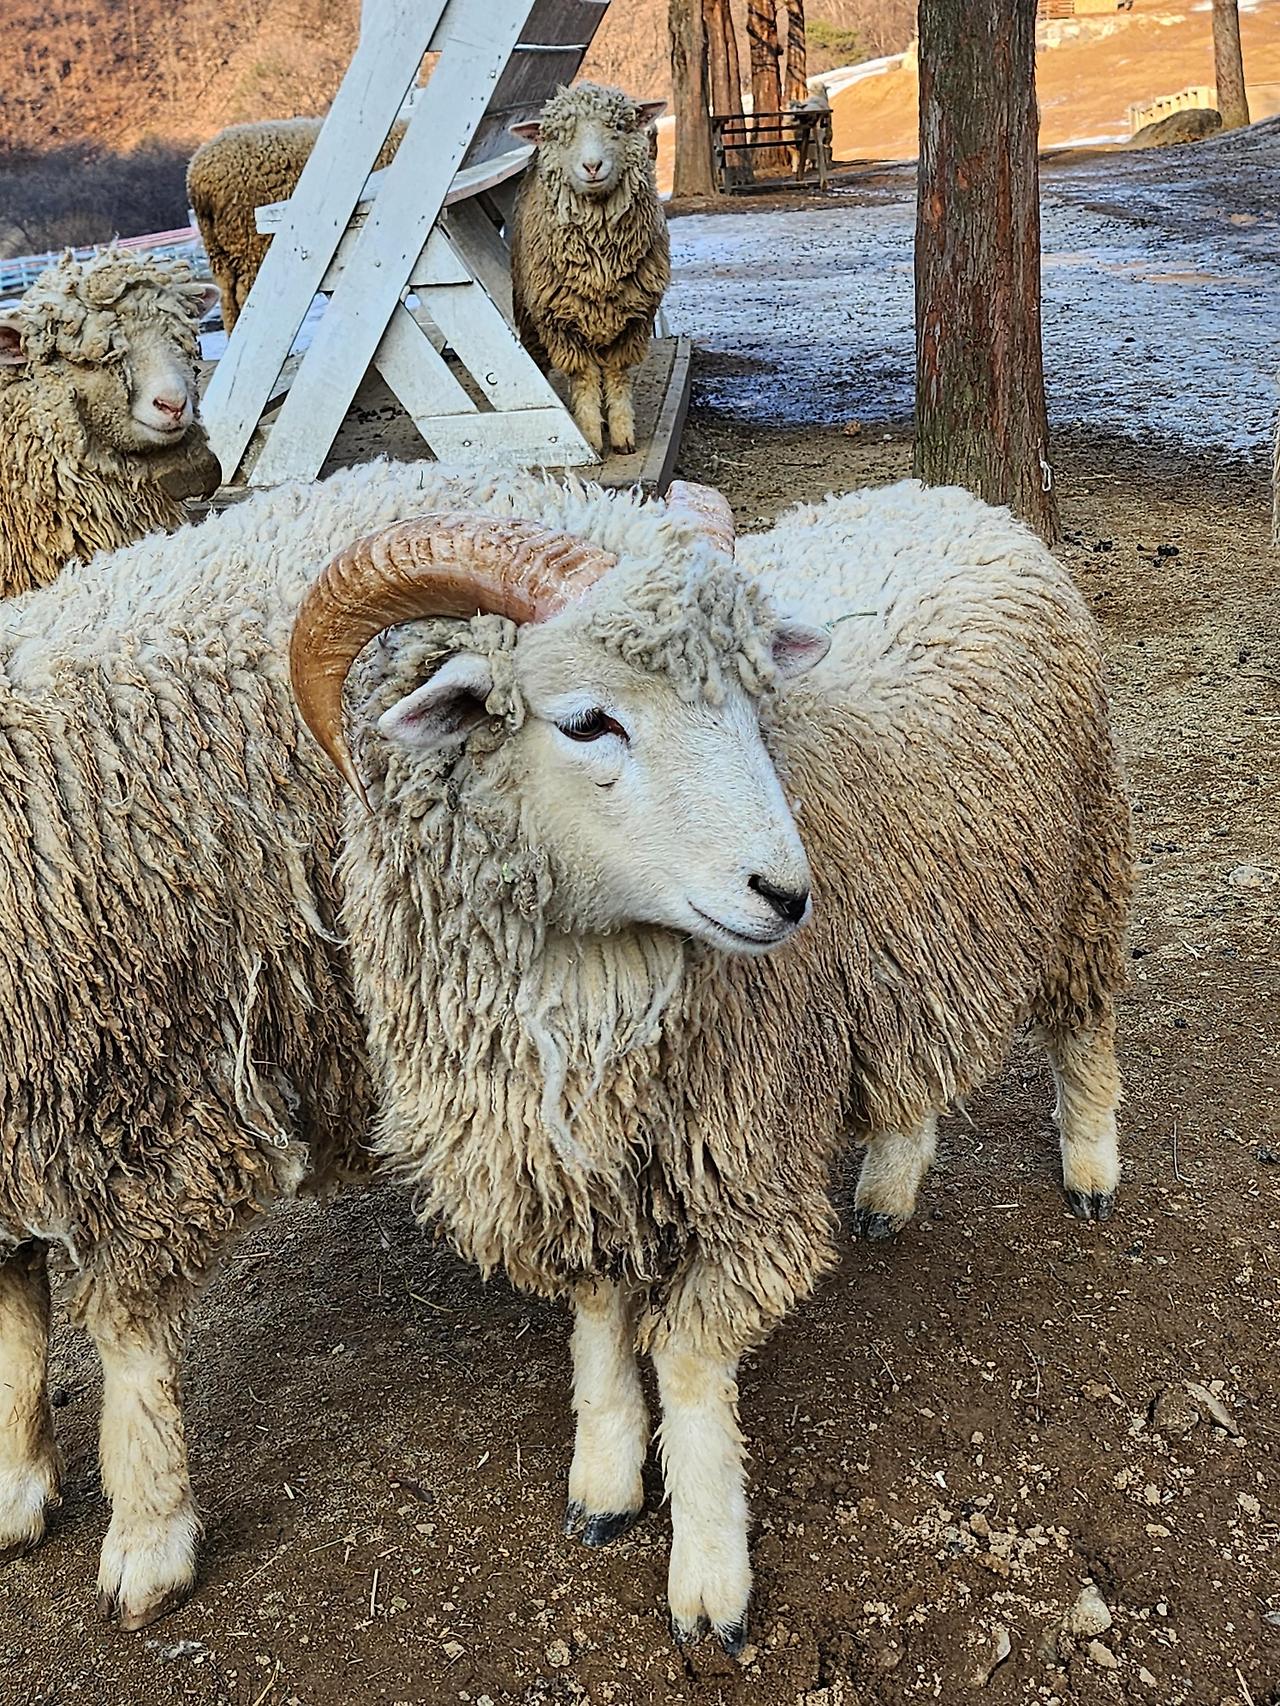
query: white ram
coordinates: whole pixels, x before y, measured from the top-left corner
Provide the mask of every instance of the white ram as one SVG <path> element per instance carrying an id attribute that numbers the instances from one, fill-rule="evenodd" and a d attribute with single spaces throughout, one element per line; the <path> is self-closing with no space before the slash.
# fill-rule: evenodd
<path id="1" fill-rule="evenodd" d="M 709 500 L 703 527 L 588 490 L 544 497 L 527 520 L 445 514 L 392 529 L 345 552 L 306 598 L 292 639 L 295 686 L 309 724 L 373 809 L 348 823 L 344 915 L 381 1104 L 378 1149 L 468 1257 L 534 1291 L 573 1299 L 577 1442 L 569 1483 L 569 1526 L 597 1545 L 639 1515 L 648 1431 L 634 1349 L 650 1352 L 657 1370 L 673 1534 L 668 1596 L 676 1630 L 690 1635 L 705 1618 L 731 1651 L 743 1642 L 750 1579 L 737 1363 L 813 1285 L 833 1256 L 827 1167 L 850 1127 L 869 1147 L 856 1199 L 862 1228 L 873 1235 L 903 1224 L 932 1155 L 937 1114 L 996 1072 L 1019 1025 L 1035 1025 L 1057 1074 L 1065 1188 L 1078 1214 L 1105 1218 L 1118 1180 L 1113 1002 L 1125 976 L 1124 934 L 1130 879 L 1128 816 L 1107 717 L 1097 632 L 1068 575 L 1022 526 L 964 493 L 909 484 L 800 510 L 732 555 L 727 507 Z M 358 654 L 381 633 L 352 676 L 353 742 L 342 733 L 342 683 Z M 776 614 L 775 594 L 836 636 Z"/>

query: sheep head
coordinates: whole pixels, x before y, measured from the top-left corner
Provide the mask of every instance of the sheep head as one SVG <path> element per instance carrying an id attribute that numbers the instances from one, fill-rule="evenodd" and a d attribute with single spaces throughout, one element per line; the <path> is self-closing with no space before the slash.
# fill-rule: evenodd
<path id="1" fill-rule="evenodd" d="M 109 249 L 82 263 L 68 256 L 36 280 L 17 308 L 0 316 L 0 367 L 23 370 L 71 398 L 88 443 L 130 457 L 144 457 L 179 445 L 192 427 L 197 407 L 198 323 L 217 297 L 216 290 L 196 282 L 185 262 L 169 261 Z"/>
<path id="2" fill-rule="evenodd" d="M 538 147 L 538 170 L 543 176 L 557 181 L 575 194 L 590 200 L 605 200 L 636 171 L 647 177 L 653 169 L 649 129 L 665 109 L 666 102 L 636 102 L 619 89 L 584 83 L 561 89 L 546 103 L 538 120 L 512 125 L 512 134 Z"/>
<path id="3" fill-rule="evenodd" d="M 290 650 L 294 689 L 304 718 L 330 757 L 368 805 L 341 727 L 341 686 L 366 642 L 394 627 L 388 669 L 365 741 L 384 747 L 388 780 L 379 809 L 420 789 L 444 799 L 443 778 L 467 775 L 505 802 L 526 844 L 538 850 L 553 878 L 558 927 L 596 932 L 640 924 L 670 928 L 729 952 L 760 953 L 787 939 L 808 914 L 809 872 L 792 813 L 761 733 L 759 701 L 767 685 L 795 677 L 819 662 L 829 646 L 825 632 L 778 619 L 732 562 L 727 505 L 717 495 L 683 487 L 669 506 L 697 544 L 659 583 L 592 544 L 530 523 L 454 513 L 400 523 L 341 553 L 315 583 L 299 611 Z M 459 644 L 431 658 L 426 680 L 413 668 L 412 637 L 418 619 L 479 613 L 517 624 L 498 682 L 495 658 Z M 686 663 L 699 649 L 722 652 L 723 669 L 704 668 L 695 687 Z M 494 711 L 503 699 L 519 708 L 509 717 Z"/>

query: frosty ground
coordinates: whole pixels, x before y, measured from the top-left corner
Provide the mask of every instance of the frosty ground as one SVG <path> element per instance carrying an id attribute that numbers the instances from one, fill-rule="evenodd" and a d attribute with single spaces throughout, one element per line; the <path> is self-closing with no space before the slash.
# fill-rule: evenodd
<path id="1" fill-rule="evenodd" d="M 1280 163 L 1280 127 L 1267 126 L 1245 146 L 1229 137 L 1206 148 L 1130 156 L 1108 153 L 1051 158 L 1045 170 L 1042 221 L 1045 366 L 1052 426 L 1078 426 L 1192 448 L 1253 451 L 1268 441 L 1275 415 L 1280 357 L 1280 243 L 1275 186 Z M 745 197 L 736 216 L 690 215 L 672 225 L 676 281 L 668 303 L 673 327 L 696 338 L 707 356 L 698 400 L 744 422 L 804 425 L 870 419 L 909 422 L 914 401 L 913 284 L 914 175 L 910 167 L 854 175 L 816 207 L 754 212 Z"/>
<path id="2" fill-rule="evenodd" d="M 68 1495 L 45 1547 L 0 1575 L 0 1701 L 31 1706 L 364 1706 L 666 1706 L 873 1706 L 977 1700 L 1087 1706 L 1280 1706 L 1280 1425 L 1275 1404 L 1280 1305 L 1280 979 L 1276 959 L 1280 818 L 1277 558 L 1269 552 L 1265 444 L 1274 403 L 1280 259 L 1269 183 L 1275 140 L 1265 132 L 1159 158 L 1100 156 L 1051 167 L 1046 179 L 1046 352 L 1067 557 L 1102 623 L 1137 815 L 1140 876 L 1131 991 L 1122 1011 L 1126 1176 L 1119 1216 L 1101 1229 L 1073 1222 L 1059 1198 L 1046 1073 L 1020 1051 L 1001 1080 L 950 1121 L 915 1223 L 892 1247 L 848 1244 L 840 1270 L 744 1371 L 742 1421 L 751 1445 L 757 1579 L 751 1642 L 739 1666 L 708 1646 L 676 1652 L 662 1616 L 668 1521 L 655 1476 L 648 1519 L 606 1552 L 584 1552 L 559 1532 L 570 1445 L 565 1316 L 479 1280 L 415 1225 L 400 1193 L 386 1187 L 288 1210 L 238 1252 L 207 1298 L 189 1363 L 193 1479 L 210 1521 L 202 1578 L 192 1603 L 142 1636 L 120 1637 L 94 1620 L 92 1581 L 106 1514 L 93 1467 L 98 1375 L 80 1340 L 63 1330 L 54 1367 Z M 830 205 L 677 219 L 673 317 L 705 347 L 680 472 L 722 485 L 747 528 L 794 500 L 906 474 L 910 465 L 910 180 L 872 176 Z M 1071 1617 L 1088 1583 L 1108 1619 Z M 847 1204 L 856 1159 L 837 1183 Z"/>

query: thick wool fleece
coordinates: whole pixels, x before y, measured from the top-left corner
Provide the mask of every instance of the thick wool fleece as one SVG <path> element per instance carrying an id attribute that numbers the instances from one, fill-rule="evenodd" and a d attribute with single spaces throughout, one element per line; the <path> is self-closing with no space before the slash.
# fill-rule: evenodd
<path id="1" fill-rule="evenodd" d="M 530 484 L 525 476 L 455 477 L 435 466 L 367 465 L 322 483 L 266 492 L 175 536 L 153 536 L 89 565 L 73 564 L 56 584 L 0 608 L 0 744 L 6 783 L 0 803 L 0 992 L 6 1018 L 0 1049 L 0 1247 L 34 1237 L 59 1245 L 90 1280 L 106 1281 L 140 1311 L 157 1306 L 170 1281 L 198 1280 L 235 1226 L 303 1176 L 360 1164 L 369 1104 L 362 1038 L 337 931 L 336 859 L 343 788 L 296 716 L 285 661 L 291 620 L 304 588 L 334 552 L 368 531 L 442 505 L 469 503 Z"/>
<path id="2" fill-rule="evenodd" d="M 320 118 L 303 118 L 232 125 L 196 149 L 187 168 L 187 193 L 222 302 L 223 325 L 231 332 L 257 275 L 271 238 L 255 229 L 256 208 L 288 199 L 293 193 L 321 129 Z M 376 159 L 376 170 L 388 166 L 407 127 L 398 121 Z"/>
<path id="3" fill-rule="evenodd" d="M 539 1292 L 562 1295 L 587 1276 L 608 1275 L 648 1289 L 640 1339 L 652 1345 L 678 1327 L 726 1358 L 758 1339 L 812 1286 L 832 1255 L 827 1166 L 840 1134 L 909 1128 L 993 1074 L 1024 1020 L 1054 1029 L 1096 1021 L 1121 985 L 1129 868 L 1126 811 L 1110 737 L 1094 626 L 1064 571 L 1022 527 L 965 495 L 906 485 L 802 511 L 740 547 L 740 571 L 653 508 L 581 493 L 547 494 L 537 513 L 623 555 L 582 609 L 596 636 L 689 694 L 735 679 L 758 697 L 768 743 L 797 810 L 815 881 L 815 922 L 782 951 L 738 961 L 647 926 L 585 939 L 561 927 L 554 860 L 524 834 L 518 774 L 504 760 L 504 733 L 523 717 L 508 663 L 516 632 L 504 621 L 420 624 L 366 659 L 354 688 L 365 727 L 459 644 L 491 657 L 496 688 L 462 755 L 405 756 L 366 734 L 359 758 L 380 802 L 372 818 L 352 817 L 344 862 L 345 912 L 383 1107 L 377 1145 L 467 1257 Z M 767 595 L 837 626 L 829 660 L 787 690 L 775 693 L 768 659 L 773 620 Z"/>
<path id="4" fill-rule="evenodd" d="M 578 118 L 589 113 L 608 122 L 627 122 L 636 107 L 622 91 L 581 84 L 559 92 L 545 107 L 540 118 L 542 138 L 534 163 L 521 184 L 514 214 L 511 251 L 514 310 L 520 336 L 537 360 L 572 376 L 600 363 L 617 369 L 635 366 L 645 358 L 659 306 L 670 280 L 669 240 L 665 216 L 658 198 L 647 132 L 635 129 L 627 140 L 624 169 L 613 192 L 600 200 L 578 194 L 565 176 L 560 149 L 572 142 Z"/>
<path id="5" fill-rule="evenodd" d="M 199 353 L 192 295 L 199 292 L 186 265 L 107 249 L 85 263 L 66 257 L 33 285 L 20 303 L 27 363 L 0 369 L 0 597 L 9 597 L 55 580 L 69 560 L 117 548 L 154 531 L 171 531 L 186 521 L 181 495 L 217 476 L 203 427 L 195 421 L 176 447 L 125 452 L 103 441 L 86 420 L 76 388 L 83 368 L 128 361 L 128 330 L 123 317 L 154 319 L 165 338 L 194 367 Z"/>

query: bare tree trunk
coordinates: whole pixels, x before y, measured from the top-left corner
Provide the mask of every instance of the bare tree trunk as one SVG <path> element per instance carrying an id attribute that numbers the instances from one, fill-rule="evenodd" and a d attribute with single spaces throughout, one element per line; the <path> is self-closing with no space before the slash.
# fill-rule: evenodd
<path id="1" fill-rule="evenodd" d="M 920 149 L 915 265 L 917 373 L 915 473 L 929 484 L 960 484 L 992 503 L 1008 504 L 1050 543 L 1059 536 L 1056 498 L 1050 484 L 1040 321 L 1040 249 L 1036 103 L 1034 69 L 1036 0 L 920 0 Z"/>
<path id="2" fill-rule="evenodd" d="M 702 0 L 669 0 L 668 18 L 672 69 L 675 140 L 673 196 L 704 197 L 714 193 L 712 170 L 708 91 L 707 39 Z"/>
<path id="3" fill-rule="evenodd" d="M 1250 124 L 1241 46 L 1238 0 L 1213 0 L 1213 34 L 1217 103 L 1224 129 L 1238 128 Z"/>
<path id="4" fill-rule="evenodd" d="M 786 46 L 784 100 L 788 102 L 805 100 L 808 94 L 805 22 L 805 0 L 786 0 L 788 23 Z"/>
<path id="5" fill-rule="evenodd" d="M 750 47 L 752 98 L 753 110 L 757 113 L 776 113 L 781 110 L 782 100 L 779 60 L 780 56 L 777 28 L 776 0 L 748 0 L 747 25 Z M 789 164 L 785 151 L 779 147 L 756 150 L 755 158 L 757 165 L 767 169 Z"/>
<path id="6" fill-rule="evenodd" d="M 736 36 L 728 0 L 704 0 L 704 11 L 707 31 L 712 111 L 717 114 L 742 112 L 741 70 Z"/>

